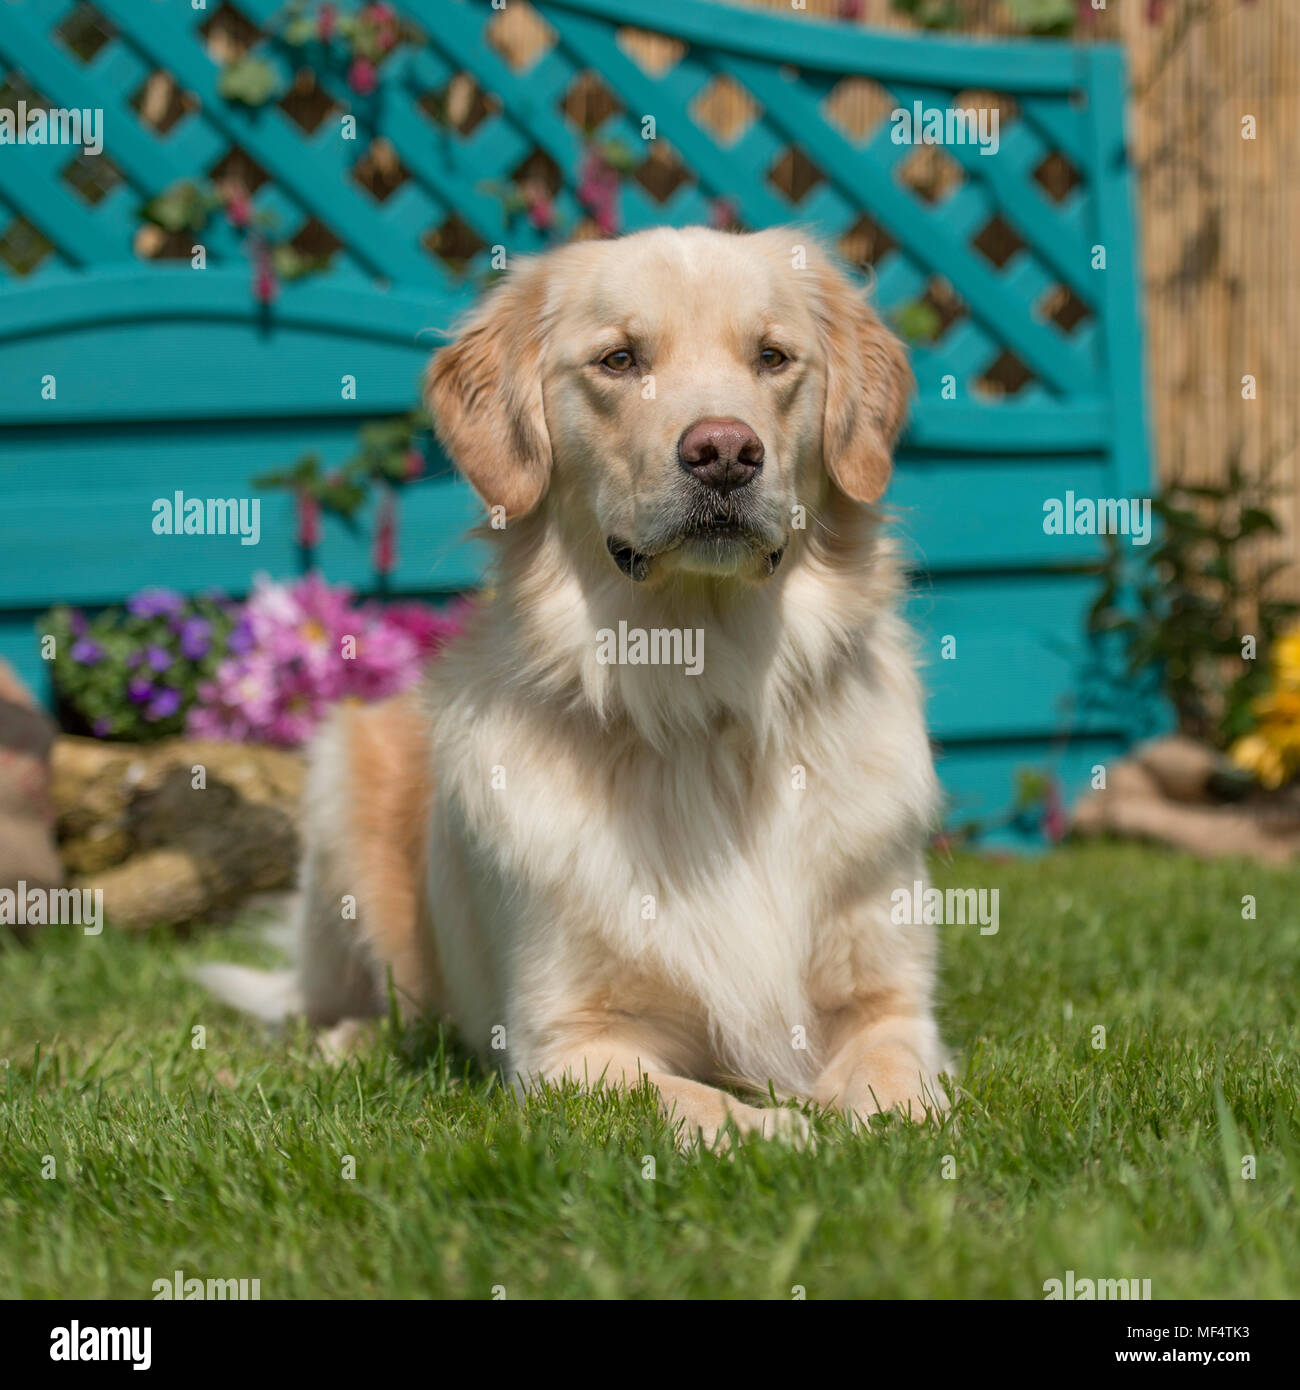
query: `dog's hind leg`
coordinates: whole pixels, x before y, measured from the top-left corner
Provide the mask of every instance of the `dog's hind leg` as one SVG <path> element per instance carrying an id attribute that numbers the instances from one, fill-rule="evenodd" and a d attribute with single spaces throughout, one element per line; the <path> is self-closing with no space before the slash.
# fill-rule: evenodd
<path id="1" fill-rule="evenodd" d="M 390 989 L 403 1018 L 425 1013 L 440 1003 L 440 978 L 424 890 L 429 815 L 432 798 L 427 723 L 413 694 L 369 706 L 340 708 L 330 717 L 313 744 L 304 802 L 303 827 L 304 851 L 294 932 L 294 969 L 269 973 L 232 965 L 204 965 L 195 976 L 221 999 L 272 1024 L 296 1014 L 325 1029 L 386 1012 Z"/>
<path id="2" fill-rule="evenodd" d="M 299 979 L 309 1018 L 321 1024 L 373 1015 L 387 1008 L 390 987 L 398 1011 L 404 1018 L 422 1015 L 439 1005 L 440 979 L 424 887 L 432 789 L 428 727 L 414 694 L 370 706 L 346 708 L 339 713 L 318 746 L 309 796 L 319 819 L 309 840 Z"/>

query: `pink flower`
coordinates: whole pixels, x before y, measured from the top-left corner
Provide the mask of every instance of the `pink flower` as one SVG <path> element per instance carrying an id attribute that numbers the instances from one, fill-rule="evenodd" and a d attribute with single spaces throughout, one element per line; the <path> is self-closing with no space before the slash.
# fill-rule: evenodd
<path id="1" fill-rule="evenodd" d="M 432 656 L 448 641 L 460 634 L 474 605 L 470 600 L 456 599 L 441 610 L 416 602 L 387 605 L 383 611 L 384 619 L 389 626 L 403 631 L 414 641 L 421 656 Z"/>
<path id="2" fill-rule="evenodd" d="M 598 148 L 593 147 L 588 149 L 581 168 L 577 195 L 580 202 L 590 213 L 598 229 L 604 236 L 615 236 L 619 229 L 619 211 L 618 202 L 621 185 L 619 173 L 608 161 Z"/>
<path id="3" fill-rule="evenodd" d="M 549 231 L 555 225 L 556 213 L 553 201 L 548 193 L 544 190 L 533 188 L 526 193 L 527 214 L 530 224 L 539 231 Z"/>
<path id="4" fill-rule="evenodd" d="M 320 508 L 318 500 L 303 490 L 299 490 L 296 495 L 298 528 L 297 543 L 304 548 L 312 548 L 320 544 Z"/>
<path id="5" fill-rule="evenodd" d="M 348 81 L 353 90 L 363 96 L 373 93 L 377 85 L 377 75 L 374 63 L 369 59 L 362 57 L 355 57 L 348 71 Z"/>
<path id="6" fill-rule="evenodd" d="M 398 17 L 391 4 L 384 3 L 376 3 L 369 6 L 363 13 L 362 17 L 373 29 L 376 43 L 381 53 L 386 53 L 397 44 L 399 30 Z"/>
<path id="7" fill-rule="evenodd" d="M 718 230 L 726 230 L 736 224 L 738 220 L 736 205 L 730 198 L 719 197 L 712 200 L 710 204 L 710 226 Z"/>
<path id="8" fill-rule="evenodd" d="M 382 575 L 390 574 L 396 566 L 396 538 L 397 528 L 395 503 L 391 492 L 386 492 L 381 501 L 379 506 L 374 543 L 373 560 L 375 570 Z"/>
<path id="9" fill-rule="evenodd" d="M 863 13 L 863 5 L 862 0 L 839 0 L 838 7 L 838 14 L 839 18 L 850 21 L 860 19 Z"/>
<path id="10" fill-rule="evenodd" d="M 244 606 L 241 623 L 249 639 L 222 661 L 213 679 L 199 687 L 198 702 L 188 716 L 187 727 L 192 736 L 298 746 L 310 737 L 335 701 L 383 699 L 408 688 L 417 680 L 424 661 L 459 631 L 469 604 L 462 602 L 439 611 L 412 602 L 385 608 L 373 603 L 355 605 L 347 588 L 329 586 L 319 575 L 311 574 L 290 584 L 274 584 L 262 577 Z"/>
<path id="11" fill-rule="evenodd" d="M 321 41 L 328 42 L 336 31 L 336 15 L 334 6 L 330 4 L 322 4 L 317 16 L 317 32 Z"/>
<path id="12" fill-rule="evenodd" d="M 406 453 L 406 475 L 407 479 L 413 480 L 423 476 L 425 469 L 425 458 L 419 449 L 412 447 Z"/>
<path id="13" fill-rule="evenodd" d="M 1059 785 L 1054 778 L 1048 788 L 1044 798 L 1043 830 L 1050 842 L 1054 844 L 1064 839 L 1069 829 L 1068 817 L 1062 802 Z"/>
<path id="14" fill-rule="evenodd" d="M 231 224 L 238 229 L 244 229 L 250 224 L 252 213 L 251 202 L 246 192 L 240 190 L 231 194 L 226 202 L 226 215 Z"/>
<path id="15" fill-rule="evenodd" d="M 276 299 L 278 292 L 278 282 L 270 256 L 264 245 L 260 245 L 256 251 L 253 291 L 255 299 L 261 304 L 270 304 Z"/>

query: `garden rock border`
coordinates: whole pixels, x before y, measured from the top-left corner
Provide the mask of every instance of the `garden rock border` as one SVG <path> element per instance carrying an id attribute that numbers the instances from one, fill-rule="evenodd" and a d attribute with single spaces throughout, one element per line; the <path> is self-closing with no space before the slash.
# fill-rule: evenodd
<path id="1" fill-rule="evenodd" d="M 1300 788 L 1285 788 L 1275 793 L 1241 783 L 1241 775 L 1212 749 L 1180 734 L 1139 745 L 1130 757 L 1107 769 L 1107 786 L 1084 797 L 1074 809 L 1073 830 L 1086 837 L 1108 835 L 1151 840 L 1207 858 L 1238 856 L 1270 863 L 1286 863 L 1300 855 Z"/>
<path id="2" fill-rule="evenodd" d="M 138 930 L 162 923 L 181 924 L 230 911 L 253 894 L 283 889 L 293 883 L 299 852 L 298 822 L 306 763 L 299 754 L 268 747 L 176 738 L 145 746 L 107 743 L 73 736 L 60 736 L 52 749 L 53 788 L 60 852 L 75 887 L 103 890 L 104 915 L 110 925 Z"/>

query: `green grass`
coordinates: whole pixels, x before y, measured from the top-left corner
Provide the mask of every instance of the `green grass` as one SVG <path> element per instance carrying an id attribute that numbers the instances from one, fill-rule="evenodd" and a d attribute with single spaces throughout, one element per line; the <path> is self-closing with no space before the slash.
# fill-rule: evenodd
<path id="1" fill-rule="evenodd" d="M 35 949 L 0 954 L 0 1115 L 0 1296 L 147 1297 L 160 1277 L 260 1278 L 262 1297 L 493 1297 L 689 1297 L 851 1297 L 1039 1297 L 1049 1277 L 1150 1277 L 1154 1297 L 1283 1297 L 1299 1293 L 1297 983 L 1300 978 L 1300 900 L 1294 874 L 1241 864 L 1208 865 L 1129 846 L 1075 848 L 1016 864 L 967 859 L 935 866 L 938 884 L 1000 888 L 1000 932 L 944 927 L 943 1025 L 963 1060 L 956 1123 L 937 1128 L 893 1124 L 859 1137 L 824 1119 L 813 1154 L 748 1142 L 731 1157 L 678 1154 L 648 1098 L 554 1093 L 519 1104 L 450 1045 L 407 1037 L 336 1070 L 313 1058 L 304 1032 L 276 1040 L 208 1002 L 182 971 L 198 959 L 272 960 L 251 925 L 192 937 L 83 937 L 71 928 L 50 928 Z M 1256 897 L 1258 920 L 1242 920 L 1242 895 Z M 1255 1180 L 1241 1177 L 1245 1154 L 1255 1155 Z M 192 1027 L 203 1026 L 207 1048 L 192 1048 Z M 54 1156 L 57 1176 L 42 1178 L 43 1155 Z M 343 1178 L 344 1155 L 355 1156 L 355 1179 Z"/>

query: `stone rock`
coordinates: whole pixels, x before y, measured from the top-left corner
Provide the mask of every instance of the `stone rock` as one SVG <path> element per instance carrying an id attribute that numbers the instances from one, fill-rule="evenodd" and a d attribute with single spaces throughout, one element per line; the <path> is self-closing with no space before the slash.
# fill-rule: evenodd
<path id="1" fill-rule="evenodd" d="M 1209 746 L 1182 735 L 1174 735 L 1143 743 L 1134 752 L 1134 757 L 1154 778 L 1166 796 L 1179 801 L 1206 801 L 1211 799 L 1210 784 L 1221 763 L 1220 756 Z"/>
<path id="2" fill-rule="evenodd" d="M 305 766 L 299 754 L 257 746 L 175 739 L 148 746 L 117 745 L 68 736 L 60 738 L 53 749 L 54 793 L 62 855 L 78 886 L 103 889 L 105 916 L 111 924 L 132 928 L 189 921 L 227 911 L 254 893 L 286 888 L 293 882 L 299 852 L 298 821 Z"/>
<path id="3" fill-rule="evenodd" d="M 53 725 L 7 664 L 0 660 L 0 889 L 15 889 L 21 881 L 30 889 L 47 890 L 63 886 L 63 869 L 54 842 L 54 815 L 50 784 L 50 752 L 55 736 Z"/>
<path id="4" fill-rule="evenodd" d="M 1153 841 L 1206 858 L 1243 857 L 1270 863 L 1286 863 L 1300 857 L 1300 789 L 1292 788 L 1273 793 L 1256 788 L 1241 800 L 1219 801 L 1212 799 L 1212 781 L 1221 763 L 1214 751 L 1181 738 L 1146 745 L 1110 769 L 1107 787 L 1082 798 L 1073 811 L 1072 828 L 1083 836 L 1114 835 Z"/>

